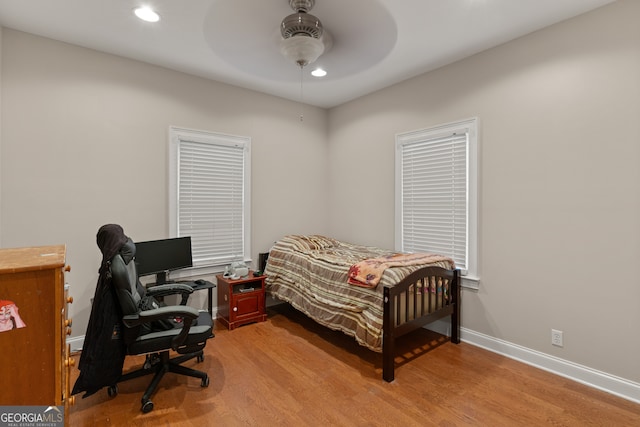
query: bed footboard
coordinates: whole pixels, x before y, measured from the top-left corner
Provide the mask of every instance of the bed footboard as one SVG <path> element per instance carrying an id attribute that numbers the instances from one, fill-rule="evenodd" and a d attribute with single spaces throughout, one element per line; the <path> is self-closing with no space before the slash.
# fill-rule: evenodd
<path id="1" fill-rule="evenodd" d="M 451 341 L 457 344 L 460 340 L 460 299 L 459 270 L 449 270 L 439 267 L 424 267 L 412 273 L 394 287 L 384 287 L 383 341 L 382 348 L 383 366 L 383 379 L 388 382 L 394 381 L 395 357 L 395 340 L 399 337 L 441 318 L 451 315 Z"/>

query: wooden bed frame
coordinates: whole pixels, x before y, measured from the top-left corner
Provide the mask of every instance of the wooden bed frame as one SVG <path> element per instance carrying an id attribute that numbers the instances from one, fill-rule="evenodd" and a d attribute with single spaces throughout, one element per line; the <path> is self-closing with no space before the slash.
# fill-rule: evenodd
<path id="1" fill-rule="evenodd" d="M 397 338 L 437 320 L 451 315 L 451 342 L 458 344 L 460 340 L 460 295 L 459 270 L 449 270 L 439 267 L 428 266 L 415 271 L 393 287 L 384 287 L 383 312 L 383 333 L 382 356 L 383 379 L 389 383 L 395 379 L 395 342 Z M 448 299 L 443 292 L 433 292 L 423 291 L 431 285 L 445 282 L 449 283 Z"/>
<path id="2" fill-rule="evenodd" d="M 421 266 L 399 265 L 390 267 L 375 287 L 367 289 L 374 294 L 358 291 L 352 293 L 353 284 L 347 284 L 348 272 L 356 259 L 372 259 L 385 256 L 388 252 L 377 248 L 355 245 L 318 235 L 287 235 L 277 242 L 268 254 L 261 254 L 263 270 L 267 276 L 267 283 L 273 277 L 273 296 L 287 302 L 317 322 L 335 330 L 341 330 L 348 335 L 353 335 L 360 344 L 376 352 L 382 351 L 382 378 L 389 383 L 395 378 L 396 339 L 441 318 L 451 317 L 451 343 L 460 343 L 460 299 L 459 270 L 451 268 L 453 261 L 448 259 L 435 261 Z M 335 296 L 344 297 L 350 303 L 353 296 L 353 307 L 370 307 L 375 311 L 375 315 L 359 318 L 367 325 L 359 329 L 360 321 L 353 321 L 356 311 L 352 311 L 350 306 L 344 306 L 342 299 L 331 300 Z M 312 293 L 314 288 L 323 293 L 321 298 Z M 350 259 L 343 263 L 343 253 Z M 344 282 L 341 276 L 344 267 Z M 366 328 L 374 332 L 369 335 Z M 325 318 L 327 312 L 331 320 Z M 312 255 L 312 251 L 321 251 Z M 343 314 L 342 309 L 349 311 Z"/>

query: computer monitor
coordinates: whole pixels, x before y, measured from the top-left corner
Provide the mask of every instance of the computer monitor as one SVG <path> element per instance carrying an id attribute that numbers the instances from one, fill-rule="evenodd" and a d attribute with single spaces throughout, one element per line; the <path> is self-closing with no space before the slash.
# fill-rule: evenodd
<path id="1" fill-rule="evenodd" d="M 171 271 L 185 268 L 192 267 L 191 237 L 182 237 L 140 242 L 136 242 L 136 253 L 135 260 L 138 276 L 142 276 L 156 274 L 156 284 L 160 284 L 167 283 L 167 274 Z"/>

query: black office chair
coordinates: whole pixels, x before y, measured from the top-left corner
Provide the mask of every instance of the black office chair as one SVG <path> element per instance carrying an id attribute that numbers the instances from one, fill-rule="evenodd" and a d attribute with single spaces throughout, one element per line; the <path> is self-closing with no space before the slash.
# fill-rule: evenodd
<path id="1" fill-rule="evenodd" d="M 169 295 L 182 294 L 183 298 L 194 290 L 189 286 L 182 284 L 167 284 L 144 288 L 139 281 L 134 260 L 135 254 L 135 244 L 129 239 L 110 261 L 110 270 L 112 281 L 123 316 L 123 329 L 122 334 L 128 355 L 147 355 L 144 365 L 140 369 L 121 375 L 117 383 L 150 374 L 155 374 L 141 400 L 143 413 L 148 413 L 154 408 L 150 398 L 165 373 L 170 372 L 200 378 L 202 388 L 210 385 L 207 373 L 182 366 L 181 363 L 193 358 L 200 362 L 204 360 L 203 350 L 207 340 L 213 336 L 213 322 L 210 314 L 185 305 L 159 306 L 153 302 L 155 298 Z M 118 392 L 117 384 L 108 387 L 108 396 L 115 396 Z M 170 359 L 170 350 L 173 350 L 182 355 Z M 153 305 L 151 309 L 140 309 L 145 305 Z M 152 304 L 144 304 L 150 300 Z"/>

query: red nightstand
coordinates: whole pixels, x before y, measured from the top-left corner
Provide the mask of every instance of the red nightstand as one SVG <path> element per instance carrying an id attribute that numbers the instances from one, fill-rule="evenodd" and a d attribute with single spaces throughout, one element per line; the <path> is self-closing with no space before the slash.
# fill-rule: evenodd
<path id="1" fill-rule="evenodd" d="M 235 280 L 217 274 L 217 319 L 230 330 L 245 324 L 265 321 L 267 317 L 265 303 L 265 276 L 254 276 L 252 270 L 247 277 Z"/>

